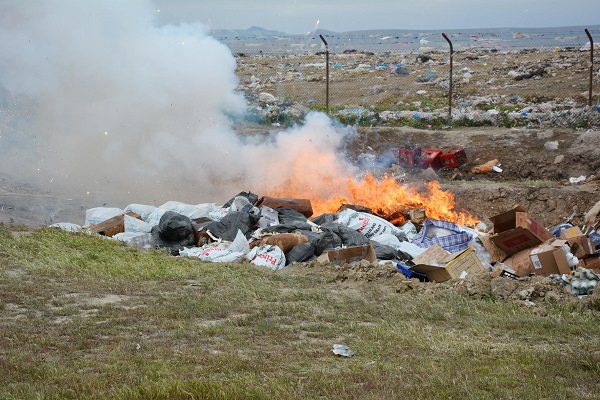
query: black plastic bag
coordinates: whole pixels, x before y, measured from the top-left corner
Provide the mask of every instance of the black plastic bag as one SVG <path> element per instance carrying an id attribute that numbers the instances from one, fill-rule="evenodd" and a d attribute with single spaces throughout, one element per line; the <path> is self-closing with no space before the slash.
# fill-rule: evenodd
<path id="1" fill-rule="evenodd" d="M 158 224 L 152 228 L 151 233 L 153 247 L 166 248 L 174 255 L 178 255 L 180 250 L 187 246 L 192 246 L 196 244 L 195 240 L 194 229 L 191 221 L 188 217 L 172 211 L 166 211 L 161 217 Z"/>

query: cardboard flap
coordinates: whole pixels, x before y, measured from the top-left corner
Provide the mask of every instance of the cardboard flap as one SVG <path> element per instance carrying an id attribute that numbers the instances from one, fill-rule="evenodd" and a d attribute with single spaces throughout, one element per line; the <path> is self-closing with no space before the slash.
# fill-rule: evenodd
<path id="1" fill-rule="evenodd" d="M 489 218 L 493 225 L 493 233 L 498 233 L 509 230 L 515 227 L 514 223 L 517 212 L 527 212 L 525 208 L 521 206 L 517 206 L 513 209 L 508 211 Z"/>
<path id="2" fill-rule="evenodd" d="M 451 254 L 440 246 L 436 244 L 434 244 L 421 254 L 413 259 L 412 261 L 415 265 L 422 264 L 434 265 L 439 264 L 442 259 Z"/>

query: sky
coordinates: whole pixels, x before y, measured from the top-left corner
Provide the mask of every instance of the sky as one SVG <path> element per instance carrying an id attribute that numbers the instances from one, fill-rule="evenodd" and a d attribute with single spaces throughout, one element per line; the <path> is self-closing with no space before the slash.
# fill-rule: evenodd
<path id="1" fill-rule="evenodd" d="M 430 0 L 426 1 L 404 0 L 207 0 L 153 0 L 160 23 L 200 22 L 212 29 L 246 29 L 253 26 L 295 34 L 302 34 L 315 30 L 318 21 L 319 28 L 338 32 L 377 29 L 401 29 L 422 30 L 485 28 L 505 28 L 510 27 L 529 28 L 592 25 L 600 23 L 600 0 Z"/>

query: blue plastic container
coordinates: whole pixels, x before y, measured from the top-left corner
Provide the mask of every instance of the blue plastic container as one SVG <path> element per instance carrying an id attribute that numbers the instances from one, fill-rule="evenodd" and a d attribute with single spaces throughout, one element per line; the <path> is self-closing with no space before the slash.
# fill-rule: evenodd
<path id="1" fill-rule="evenodd" d="M 411 271 L 407 265 L 401 263 L 397 263 L 397 267 L 406 277 L 410 279 L 415 278 L 419 280 L 420 281 L 425 282 L 429 281 L 426 275 Z"/>

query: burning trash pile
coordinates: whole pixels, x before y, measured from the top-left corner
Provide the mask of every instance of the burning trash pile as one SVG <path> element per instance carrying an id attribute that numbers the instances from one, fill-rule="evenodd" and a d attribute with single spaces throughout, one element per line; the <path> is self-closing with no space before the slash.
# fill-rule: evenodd
<path id="1" fill-rule="evenodd" d="M 259 196 L 250 192 L 241 192 L 221 206 L 211 203 L 194 205 L 170 201 L 158 207 L 132 203 L 124 209 L 99 207 L 87 210 L 84 227 L 72 224 L 54 224 L 59 228 L 97 233 L 139 248 L 162 248 L 177 256 L 195 257 L 208 262 L 247 262 L 277 270 L 294 263 L 316 262 L 341 266 L 358 262 L 373 266 L 377 263 L 390 262 L 408 278 L 415 278 L 421 281 L 442 282 L 490 273 L 496 276 L 518 279 L 533 276 L 547 276 L 565 287 L 568 292 L 577 296 L 591 294 L 600 278 L 600 256 L 595 249 L 600 243 L 600 235 L 593 230 L 587 235 L 578 227 L 566 223 L 549 229 L 542 226 L 521 206 L 489 218 L 494 226 L 489 233 L 485 225 L 469 214 L 453 212 L 453 195 L 440 189 L 437 182 L 428 183 L 428 194 L 420 194 L 405 186 L 368 178 L 357 186 L 350 185 L 356 204 L 349 204 L 346 198 L 314 201 L 301 198 Z M 381 191 L 365 192 L 363 185 L 376 185 Z M 387 195 L 368 196 L 361 199 L 360 193 L 382 193 Z"/>

